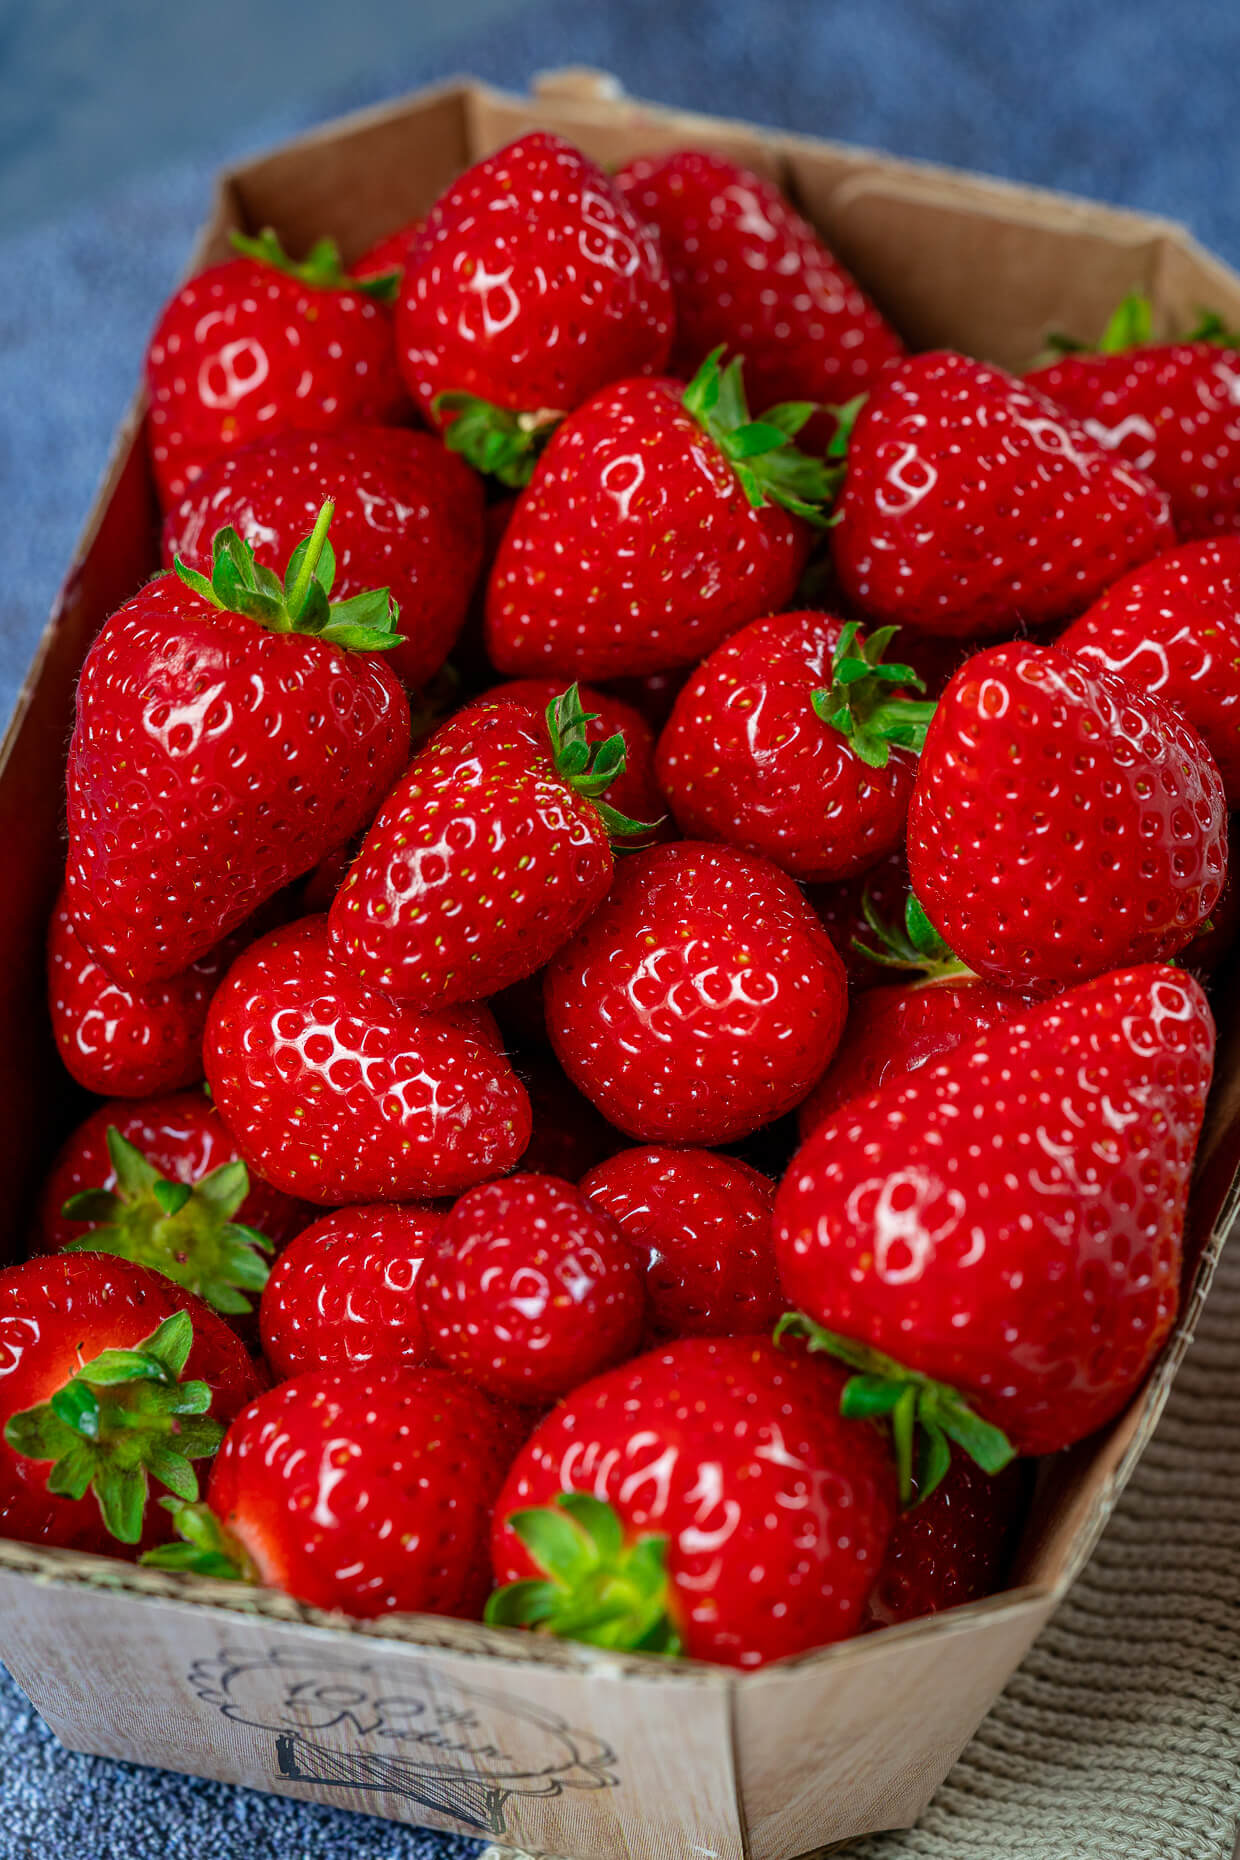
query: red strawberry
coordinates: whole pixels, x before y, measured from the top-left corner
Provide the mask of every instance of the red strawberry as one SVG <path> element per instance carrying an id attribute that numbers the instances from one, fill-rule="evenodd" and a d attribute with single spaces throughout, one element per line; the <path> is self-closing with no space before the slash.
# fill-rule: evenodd
<path id="1" fill-rule="evenodd" d="M 686 666 L 610 681 L 608 690 L 642 716 L 656 733 L 660 731 L 669 719 L 677 697 L 691 671 Z"/>
<path id="2" fill-rule="evenodd" d="M 761 402 L 810 399 L 827 408 L 864 392 L 887 364 L 905 353 L 899 337 L 811 227 L 773 183 L 717 154 L 689 148 L 660 157 L 639 157 L 618 171 L 615 183 L 636 213 L 657 229 L 675 297 L 676 337 L 671 364 L 673 371 L 689 376 L 717 344 L 744 357 L 751 390 Z M 834 422 L 824 413 L 811 429 L 824 444 Z"/>
<path id="3" fill-rule="evenodd" d="M 162 1276 L 123 1260 L 87 1253 L 35 1260 L 0 1271 L 0 1409 L 5 1423 L 0 1455 L 0 1528 L 6 1538 L 119 1555 L 129 1546 L 167 1535 L 167 1521 L 150 1496 L 150 1479 L 185 1500 L 197 1498 L 196 1463 L 214 1454 L 227 1423 L 258 1392 L 258 1376 L 241 1342 L 212 1311 Z"/>
<path id="4" fill-rule="evenodd" d="M 770 1330 L 783 1308 L 772 1252 L 771 1222 L 775 1183 L 742 1161 L 707 1150 L 625 1149 L 596 1165 L 580 1182 L 581 1192 L 612 1217 L 644 1261 L 651 1332 L 663 1337 L 751 1334 Z"/>
<path id="5" fill-rule="evenodd" d="M 327 435 L 291 433 L 212 462 L 164 519 L 163 561 L 170 568 L 177 556 L 209 576 L 212 570 L 214 534 L 225 524 L 235 529 L 265 567 L 279 569 L 312 525 L 325 499 L 333 499 L 332 542 L 335 550 L 337 599 L 351 598 L 380 585 L 389 587 L 399 608 L 401 640 L 386 661 L 412 687 L 424 685 L 441 666 L 461 630 L 483 557 L 483 491 L 478 477 L 431 435 L 396 428 L 352 427 Z"/>
<path id="6" fill-rule="evenodd" d="M 468 169 L 435 203 L 406 266 L 397 312 L 397 348 L 405 381 L 425 416 L 448 424 L 449 442 L 479 468 L 515 485 L 526 481 L 538 442 L 554 420 L 618 377 L 657 372 L 665 363 L 672 335 L 672 295 L 656 240 L 638 222 L 606 174 L 579 151 L 553 135 L 536 131 Z"/>
<path id="7" fill-rule="evenodd" d="M 505 672 L 595 678 L 645 674 L 695 662 L 750 620 L 787 605 L 797 586 L 829 483 L 825 466 L 797 451 L 791 440 L 803 422 L 805 406 L 773 409 L 757 423 L 748 419 L 738 361 L 721 373 L 713 355 L 687 389 L 669 379 L 622 381 L 606 388 L 565 421 L 550 443 L 505 532 L 487 593 L 487 648 L 493 663 Z"/>
<path id="8" fill-rule="evenodd" d="M 359 422 L 396 420 L 409 409 L 397 366 L 390 319 L 381 307 L 395 289 L 391 281 L 350 279 L 342 270 L 334 242 L 322 239 L 300 265 L 287 257 L 270 228 L 254 239 L 232 235 L 239 256 L 206 270 L 181 287 L 163 311 L 147 349 L 148 431 L 156 485 L 165 508 L 181 497 L 210 459 L 289 429 L 329 432 Z"/>
<path id="9" fill-rule="evenodd" d="M 625 752 L 624 767 L 611 781 L 606 791 L 609 806 L 635 822 L 658 822 L 666 813 L 666 803 L 654 775 L 655 733 L 639 709 L 610 693 L 585 684 L 577 686 L 581 707 L 593 718 L 585 727 L 585 739 L 592 747 L 617 734 L 623 740 Z M 543 720 L 549 705 L 561 695 L 562 686 L 555 678 L 530 678 L 510 680 L 492 687 L 477 701 L 483 703 L 509 702 L 522 704 Z M 628 843 L 642 843 L 635 836 Z"/>
<path id="10" fill-rule="evenodd" d="M 591 1382 L 554 1410 L 517 1456 L 496 1506 L 492 1557 L 499 1590 L 488 1605 L 487 1619 L 608 1646 L 671 1653 L 749 1669 L 856 1633 L 896 1517 L 895 1479 L 888 1449 L 873 1426 L 840 1418 L 841 1377 L 759 1338 L 681 1340 Z"/>
<path id="11" fill-rule="evenodd" d="M 810 901 L 845 965 L 850 989 L 855 991 L 884 983 L 889 979 L 885 964 L 864 952 L 875 944 L 875 929 L 903 915 L 910 886 L 903 844 L 865 874 L 848 881 L 809 888 Z"/>
<path id="12" fill-rule="evenodd" d="M 909 666 L 882 662 L 893 629 L 882 629 L 866 639 L 855 625 L 821 613 L 793 612 L 754 622 L 716 648 L 685 686 L 658 744 L 657 775 L 683 832 L 690 837 L 725 841 L 765 855 L 796 878 L 821 881 L 846 878 L 872 866 L 901 843 L 918 751 L 934 706 L 908 701 L 921 682 Z"/>
<path id="13" fill-rule="evenodd" d="M 852 429 L 832 545 L 836 569 L 848 599 L 871 618 L 950 636 L 976 636 L 1072 618 L 1121 574 L 1174 542 L 1166 498 L 1143 475 L 1109 456 L 1049 399 L 996 367 L 945 351 L 916 356 L 889 371 L 871 392 Z"/>
<path id="14" fill-rule="evenodd" d="M 923 1617 L 985 1597 L 1002 1586 L 1012 1548 L 1028 1506 L 1030 1462 L 1016 1460 L 991 1478 L 967 1457 L 955 1458 L 942 1481 L 927 1498 L 902 1512 L 889 1541 L 878 1581 L 868 1600 L 864 1627 L 873 1629 Z"/>
<path id="15" fill-rule="evenodd" d="M 282 1253 L 266 1284 L 260 1312 L 263 1352 L 278 1379 L 287 1379 L 312 1369 L 390 1361 L 425 1363 L 431 1355 L 417 1305 L 416 1281 L 443 1217 L 428 1207 L 381 1203 L 337 1209 L 304 1230 Z"/>
<path id="16" fill-rule="evenodd" d="M 180 974 L 290 879 L 309 869 L 368 820 L 405 761 L 409 738 L 408 706 L 395 675 L 369 649 L 384 650 L 397 641 L 386 591 L 329 607 L 333 555 L 325 537 L 332 507 L 326 503 L 309 541 L 291 559 L 284 589 L 231 531 L 218 532 L 212 583 L 188 568 L 152 581 L 106 623 L 87 656 L 78 684 L 75 728 L 69 752 L 67 902 L 82 940 L 118 979 L 148 982 Z"/>
<path id="17" fill-rule="evenodd" d="M 639 1141 L 714 1146 L 746 1135 L 792 1108 L 819 1078 L 837 1046 L 846 1010 L 845 974 L 832 946 L 795 884 L 767 860 L 729 848 L 682 842 L 625 856 L 605 903 L 548 967 L 545 998 L 548 1032 L 565 1072 L 614 1125 Z"/>
<path id="18" fill-rule="evenodd" d="M 244 952 L 211 1003 L 204 1052 L 211 1091 L 247 1162 L 288 1192 L 322 1204 L 418 1199 L 453 1194 L 512 1167 L 529 1141 L 529 1100 L 504 1057 L 494 1022 L 482 1007 L 426 1016 L 366 987 L 328 941 L 326 918 L 312 916 L 263 938 Z"/>
<path id="19" fill-rule="evenodd" d="M 1142 691 L 1155 693 L 1184 717 L 1206 742 L 1221 772 L 1230 806 L 1240 805 L 1240 537 L 1223 536 L 1169 550 L 1113 584 L 1057 641 L 1058 646 L 1114 673 Z"/>
<path id="20" fill-rule="evenodd" d="M 1186 946 L 1219 899 L 1227 866 L 1227 815 L 1221 777 L 1196 732 L 1153 696 L 1058 648 L 1012 643 L 977 654 L 957 673 L 937 707 L 921 758 L 908 823 L 908 859 L 915 892 L 938 933 L 972 970 L 1005 986 L 1045 991 L 1129 963 L 1167 959 Z"/>
<path id="21" fill-rule="evenodd" d="M 351 276 L 356 280 L 370 281 L 374 279 L 386 280 L 396 274 L 398 286 L 426 222 L 420 217 L 404 225 L 377 241 L 364 252 L 350 267 Z"/>
<path id="22" fill-rule="evenodd" d="M 956 1049 L 938 1063 L 842 1107 L 815 1132 L 794 1160 L 776 1198 L 775 1249 L 783 1286 L 815 1342 L 860 1370 L 845 1412 L 894 1414 L 905 1482 L 913 1419 L 926 1424 L 930 1448 L 922 1490 L 932 1489 L 946 1465 L 950 1439 L 995 1472 L 1015 1449 L 1033 1455 L 1053 1452 L 1089 1434 L 1119 1413 L 1139 1385 L 1170 1331 L 1178 1303 L 1184 1207 L 1212 1069 L 1215 1027 L 1199 986 L 1177 970 L 1153 965 L 1100 977 Z"/>
<path id="23" fill-rule="evenodd" d="M 520 1160 L 523 1172 L 550 1175 L 573 1181 L 625 1145 L 625 1139 L 567 1079 L 552 1055 L 540 1050 L 522 1053 L 514 1064 L 530 1098 L 533 1128 L 530 1142 Z M 541 1008 L 541 975 L 538 981 L 538 1000 Z"/>

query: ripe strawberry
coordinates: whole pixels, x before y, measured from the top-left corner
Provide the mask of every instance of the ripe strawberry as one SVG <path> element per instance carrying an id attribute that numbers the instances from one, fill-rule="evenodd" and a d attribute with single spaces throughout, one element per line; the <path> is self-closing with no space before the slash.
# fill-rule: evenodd
<path id="1" fill-rule="evenodd" d="M 376 279 L 384 281 L 394 278 L 398 293 L 403 274 L 426 222 L 420 218 L 404 224 L 369 247 L 350 267 L 350 274 L 355 280 L 370 281 Z"/>
<path id="2" fill-rule="evenodd" d="M 545 722 L 518 703 L 469 707 L 446 723 L 417 755 L 384 805 L 332 906 L 329 920 L 334 950 L 361 982 L 423 1009 L 484 998 L 539 969 L 576 930 L 607 892 L 614 866 L 610 835 L 631 836 L 636 826 L 601 798 L 625 763 L 625 741 L 617 735 L 591 749 L 586 736 L 589 718 L 574 686 L 547 706 Z"/>
<path id="3" fill-rule="evenodd" d="M 81 938 L 117 979 L 150 982 L 181 974 L 290 879 L 308 870 L 367 821 L 405 762 L 409 738 L 408 705 L 394 673 L 368 652 L 386 650 L 398 640 L 386 591 L 328 606 L 334 560 L 326 535 L 332 507 L 327 503 L 309 540 L 292 555 L 284 589 L 229 529 L 218 532 L 212 582 L 187 567 L 152 581 L 108 621 L 92 646 L 79 679 L 75 726 L 69 753 L 67 902 Z"/>
<path id="4" fill-rule="evenodd" d="M 449 443 L 479 468 L 514 486 L 526 482 L 538 445 L 556 419 L 616 378 L 656 372 L 665 364 L 672 335 L 672 294 L 656 241 L 638 222 L 604 171 L 577 150 L 553 135 L 536 131 L 469 168 L 435 203 L 406 265 L 397 311 L 397 350 L 406 384 L 426 418 L 446 424 Z"/>
<path id="5" fill-rule="evenodd" d="M 775 1183 L 742 1161 L 707 1150 L 625 1149 L 596 1165 L 580 1182 L 581 1193 L 613 1218 L 645 1264 L 650 1333 L 657 1337 L 740 1335 L 769 1332 L 784 1307 L 774 1265 L 771 1230 Z"/>
<path id="6" fill-rule="evenodd" d="M 796 878 L 823 881 L 847 878 L 872 866 L 901 843 L 916 762 L 934 705 L 909 701 L 921 682 L 909 666 L 882 662 L 894 629 L 881 629 L 866 639 L 857 626 L 820 613 L 792 612 L 753 622 L 715 649 L 684 687 L 658 744 L 657 776 L 684 834 L 733 844 L 765 855 Z"/>
<path id="7" fill-rule="evenodd" d="M 488 1604 L 487 1619 L 605 1646 L 672 1653 L 746 1669 L 848 1637 L 858 1628 L 896 1517 L 895 1479 L 889 1451 L 873 1426 L 840 1418 L 841 1377 L 758 1338 L 680 1340 L 594 1380 L 557 1407 L 518 1454 L 496 1505 L 492 1555 L 499 1589 Z"/>
<path id="8" fill-rule="evenodd" d="M 320 1218 L 296 1237 L 273 1267 L 263 1295 L 260 1315 L 263 1352 L 277 1378 L 283 1380 L 317 1368 L 398 1361 L 416 1365 L 427 1361 L 431 1354 L 417 1305 L 416 1281 L 443 1217 L 430 1208 L 381 1202 L 367 1206 L 341 1208 Z"/>
<path id="9" fill-rule="evenodd" d="M 811 430 L 824 445 L 834 424 L 828 409 L 866 391 L 887 364 L 905 353 L 898 335 L 810 226 L 773 183 L 717 154 L 689 148 L 659 157 L 640 157 L 618 170 L 615 183 L 636 213 L 656 228 L 674 291 L 676 333 L 670 368 L 688 378 L 717 344 L 744 357 L 752 393 L 763 402 L 809 398 L 823 407 Z"/>
<path id="10" fill-rule="evenodd" d="M 151 1552 L 144 1560 L 157 1566 L 232 1577 L 282 1590 L 309 1605 L 367 1618 L 394 1611 L 477 1616 L 487 1589 L 487 1535 L 492 1506 L 511 1453 L 510 1430 L 483 1395 L 442 1371 L 388 1362 L 310 1371 L 259 1396 L 232 1423 L 212 1470 L 205 1506 L 178 1506 L 174 1521 L 188 1541 Z"/>
<path id="11" fill-rule="evenodd" d="M 669 718 L 679 693 L 690 674 L 690 667 L 678 667 L 661 671 L 609 680 L 608 691 L 642 716 L 656 733 L 662 730 Z"/>
<path id="12" fill-rule="evenodd" d="M 846 1012 L 846 983 L 838 956 L 795 884 L 768 861 L 732 848 L 682 842 L 632 854 L 621 863 L 606 901 L 549 965 L 544 992 L 548 1033 L 565 1072 L 614 1125 L 639 1141 L 709 1146 L 732 1141 L 779 1117 L 803 1098 L 835 1052 Z"/>
<path id="13" fill-rule="evenodd" d="M 773 408 L 758 422 L 748 419 L 738 360 L 722 372 L 713 354 L 687 388 L 669 379 L 621 381 L 604 389 L 563 423 L 548 446 L 506 529 L 487 595 L 487 650 L 494 665 L 507 672 L 602 679 L 649 673 L 694 663 L 748 621 L 787 605 L 796 589 L 830 480 L 825 465 L 796 450 L 792 442 L 807 416 L 808 402 Z"/>
<path id="14" fill-rule="evenodd" d="M 1240 805 L 1240 537 L 1222 536 L 1169 550 L 1113 584 L 1056 642 L 1062 649 L 1085 658 L 1141 690 L 1154 693 L 1184 717 L 1206 742 L 1221 772 L 1230 806 Z"/>
<path id="15" fill-rule="evenodd" d="M 493 1022 L 483 1007 L 425 1015 L 368 988 L 330 945 L 325 918 L 311 916 L 261 939 L 242 954 L 212 1002 L 204 1048 L 207 1076 L 216 1103 L 249 1164 L 287 1192 L 326 1205 L 451 1195 L 512 1167 L 529 1141 L 530 1115 L 527 1096 L 506 1060 Z"/>
<path id="16" fill-rule="evenodd" d="M 1214 1024 L 1199 985 L 1176 970 L 1153 965 L 1103 976 L 997 1027 L 916 1074 L 843 1106 L 814 1133 L 794 1160 L 776 1198 L 774 1247 L 784 1289 L 813 1341 L 859 1370 L 844 1412 L 892 1414 L 907 1494 L 914 1420 L 928 1430 L 920 1489 L 931 1491 L 946 1467 L 951 1439 L 993 1473 L 1016 1451 L 1051 1453 L 1089 1434 L 1119 1413 L 1139 1385 L 1170 1330 L 1177 1307 L 1184 1212 L 1213 1060 Z"/>
<path id="17" fill-rule="evenodd" d="M 1110 457 L 1047 397 L 996 367 L 947 352 L 919 355 L 888 371 L 871 392 L 852 429 L 831 548 L 847 599 L 869 617 L 942 635 L 976 636 L 1068 619 L 1081 612 L 1118 576 L 1174 542 L 1166 497 L 1136 470 Z"/>
<path id="18" fill-rule="evenodd" d="M 885 983 L 890 979 L 885 962 L 874 959 L 874 944 L 884 926 L 904 914 L 909 891 L 909 877 L 903 844 L 867 872 L 851 880 L 807 888 L 810 901 L 845 965 L 850 989 L 854 992 Z"/>
<path id="19" fill-rule="evenodd" d="M 6 1538 L 120 1555 L 122 1548 L 167 1535 L 167 1519 L 148 1497 L 150 1478 L 184 1500 L 198 1497 L 194 1463 L 214 1454 L 227 1423 L 259 1390 L 258 1376 L 241 1342 L 213 1312 L 162 1276 L 125 1261 L 85 1253 L 35 1260 L 0 1270 L 0 1412 L 4 1420 L 4 1443 L 0 1447 L 0 1530 Z"/>
<path id="20" fill-rule="evenodd" d="M 148 433 L 156 486 L 165 509 L 182 496 L 212 458 L 289 429 L 327 432 L 359 422 L 396 420 L 409 411 L 393 345 L 392 324 L 382 306 L 394 293 L 393 280 L 350 278 L 342 269 L 334 242 L 321 239 L 301 264 L 290 260 L 269 228 L 255 238 L 233 234 L 238 256 L 209 268 L 181 287 L 162 312 L 147 350 Z"/>
<path id="21" fill-rule="evenodd" d="M 624 742 L 624 768 L 611 780 L 606 792 L 609 806 L 634 822 L 659 822 L 666 813 L 666 804 L 654 774 L 655 734 L 640 710 L 609 692 L 586 685 L 577 686 L 582 709 L 593 719 L 585 725 L 585 739 L 592 747 L 618 734 Z M 526 706 L 541 722 L 550 706 L 562 693 L 557 679 L 533 677 L 502 682 L 483 693 L 478 703 L 512 702 Z M 641 836 L 631 836 L 625 844 L 642 844 Z"/>
<path id="22" fill-rule="evenodd" d="M 532 1136 L 521 1158 L 522 1172 L 556 1176 L 572 1182 L 624 1146 L 626 1139 L 574 1088 L 550 1053 L 539 1050 L 522 1053 L 513 1063 L 531 1101 Z M 537 977 L 538 999 L 541 1008 L 541 976 Z"/>
<path id="23" fill-rule="evenodd" d="M 1219 899 L 1227 867 L 1226 808 L 1221 777 L 1197 732 L 1153 696 L 1060 649 L 1016 642 L 982 651 L 965 663 L 940 700 L 922 753 L 908 821 L 908 859 L 915 892 L 938 933 L 973 971 L 1004 986 L 1046 991 L 1128 963 L 1168 959 L 1187 945 Z"/>
<path id="24" fill-rule="evenodd" d="M 922 1503 L 915 1503 L 900 1514 L 889 1542 L 877 1583 L 868 1600 L 864 1627 L 873 1629 L 923 1617 L 985 1597 L 1002 1587 L 1015 1539 L 1028 1508 L 1031 1463 L 1017 1459 L 991 1478 L 967 1457 L 955 1457 L 943 1480 Z"/>

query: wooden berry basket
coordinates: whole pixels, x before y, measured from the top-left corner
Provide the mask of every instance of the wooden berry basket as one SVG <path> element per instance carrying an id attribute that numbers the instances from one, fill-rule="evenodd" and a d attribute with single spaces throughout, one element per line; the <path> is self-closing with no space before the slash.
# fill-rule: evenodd
<path id="1" fill-rule="evenodd" d="M 630 1657 L 427 1616 L 352 1623 L 273 1594 L 0 1541 L 0 1657 L 66 1745 L 585 1860 L 782 1859 L 914 1820 L 1082 1566 L 1155 1424 L 1236 1211 L 1240 1137 L 1240 1046 L 1223 979 L 1221 1058 L 1191 1206 L 1193 1275 L 1178 1330 L 1145 1392 L 1110 1430 L 1064 1457 L 1044 1479 L 1014 1587 L 998 1597 L 743 1676 L 683 1661 Z M 331 231 L 349 256 L 416 214 L 467 164 L 536 125 L 560 132 L 605 163 L 690 143 L 712 145 L 779 180 L 915 346 L 948 345 L 1020 369 L 1050 326 L 1093 333 L 1122 293 L 1139 287 L 1152 297 L 1160 330 L 1186 326 L 1202 305 L 1240 322 L 1240 280 L 1173 224 L 1039 192 L 626 100 L 606 77 L 569 71 L 545 79 L 527 100 L 462 80 L 333 125 L 223 176 L 193 266 L 224 256 L 227 228 L 274 225 L 293 251 Z M 96 628 L 157 566 L 155 505 L 134 404 L 118 435 L 111 463 L 0 753 L 0 971 L 8 980 L 0 1000 L 0 1199 L 14 1214 L 13 1251 L 40 1172 L 74 1108 L 43 1017 L 43 937 L 61 869 L 63 766 L 76 674 Z"/>

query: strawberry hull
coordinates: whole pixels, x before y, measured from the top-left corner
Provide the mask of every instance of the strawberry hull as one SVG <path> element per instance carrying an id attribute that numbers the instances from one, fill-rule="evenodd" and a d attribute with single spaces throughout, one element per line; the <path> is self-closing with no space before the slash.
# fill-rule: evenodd
<path id="1" fill-rule="evenodd" d="M 353 1623 L 266 1592 L 0 1540 L 0 1657 L 67 1746 L 583 1860 L 781 1860 L 915 1819 L 1084 1563 L 1156 1422 L 1240 1199 L 1240 1032 L 1224 1006 L 1220 1054 L 1190 1209 L 1192 1278 L 1177 1329 L 1142 1395 L 1116 1423 L 1063 1456 L 1044 1477 L 1011 1589 L 987 1600 L 749 1673 L 601 1651 L 455 1620 L 411 1615 Z M 1037 352 L 1047 327 L 1093 330 L 1134 286 L 1154 298 L 1157 334 L 1190 322 L 1201 304 L 1240 320 L 1240 280 L 1168 223 L 812 141 L 654 108 L 619 97 L 610 82 L 576 72 L 545 80 L 536 99 L 516 99 L 464 81 L 327 128 L 224 177 L 194 267 L 225 257 L 227 227 L 274 225 L 290 250 L 332 232 L 351 258 L 421 213 L 462 168 L 535 126 L 557 132 L 606 166 L 696 143 L 780 181 L 912 347 L 951 345 L 1013 369 Z M 75 679 L 94 633 L 158 567 L 157 506 L 136 405 L 117 436 L 113 459 L 0 755 L 0 974 L 0 1198 L 11 1211 L 10 1254 L 20 1253 L 44 1167 L 81 1106 L 58 1063 L 43 1004 L 44 935 L 62 874 L 61 793 Z"/>

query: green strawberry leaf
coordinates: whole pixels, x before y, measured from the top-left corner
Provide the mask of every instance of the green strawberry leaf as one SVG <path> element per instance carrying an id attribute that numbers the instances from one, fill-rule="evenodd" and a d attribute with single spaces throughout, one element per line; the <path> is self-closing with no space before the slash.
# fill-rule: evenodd
<path id="1" fill-rule="evenodd" d="M 913 700 L 898 693 L 924 691 L 924 683 L 910 665 L 883 662 L 883 654 L 898 629 L 888 626 L 865 636 L 856 622 L 844 626 L 833 653 L 831 686 L 814 691 L 810 700 L 817 717 L 847 739 L 858 759 L 874 769 L 886 768 L 892 747 L 919 754 L 936 708 L 934 702 Z"/>
<path id="2" fill-rule="evenodd" d="M 611 839 L 621 841 L 654 833 L 660 822 L 641 822 L 630 819 L 602 799 L 604 792 L 626 768 L 626 750 L 623 735 L 618 732 L 596 745 L 589 744 L 587 726 L 598 719 L 598 713 L 585 713 L 577 683 L 548 703 L 545 718 L 555 769 L 578 792 L 593 802 Z"/>
<path id="3" fill-rule="evenodd" d="M 750 419 L 744 392 L 741 358 L 736 357 L 722 367 L 723 344 L 706 358 L 684 392 L 682 404 L 726 456 L 751 506 L 759 509 L 772 502 L 819 528 L 827 524 L 825 506 L 834 495 L 842 474 L 794 447 L 793 438 L 814 410 L 813 403 L 784 403 L 756 421 Z"/>
<path id="4" fill-rule="evenodd" d="M 431 409 L 441 426 L 445 444 L 482 475 L 491 476 L 511 489 L 522 489 L 529 481 L 548 440 L 564 416 L 560 411 L 544 409 L 528 412 L 513 412 L 465 392 L 450 391 L 437 395 Z"/>
<path id="5" fill-rule="evenodd" d="M 343 267 L 338 246 L 332 238 L 319 238 L 303 261 L 294 261 L 285 251 L 275 230 L 267 226 L 254 236 L 235 230 L 230 233 L 230 242 L 236 252 L 265 264 L 314 288 L 325 290 L 349 290 L 385 304 L 393 303 L 398 293 L 402 274 L 399 269 L 361 279 L 350 276 Z"/>

